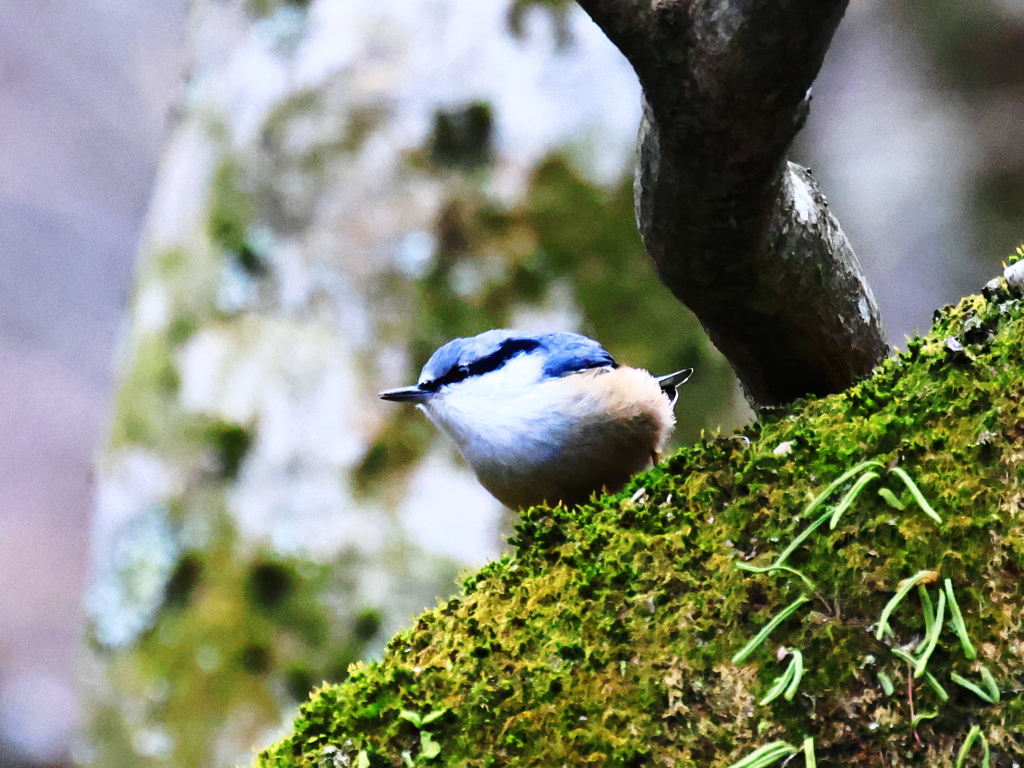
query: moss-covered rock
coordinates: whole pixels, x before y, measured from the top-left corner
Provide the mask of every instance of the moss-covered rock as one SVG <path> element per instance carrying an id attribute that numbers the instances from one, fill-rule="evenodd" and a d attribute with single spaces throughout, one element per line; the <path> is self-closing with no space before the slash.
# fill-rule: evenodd
<path id="1" fill-rule="evenodd" d="M 1008 765 L 1024 756 L 1024 586 L 1020 580 L 1024 559 L 1024 303 L 1003 285 L 938 313 L 933 331 L 847 392 L 773 413 L 741 435 L 705 440 L 638 478 L 622 493 L 579 509 L 533 509 L 524 514 L 515 532 L 513 553 L 464 580 L 464 594 L 427 613 L 392 641 L 383 659 L 368 666 L 354 665 L 347 683 L 324 686 L 303 706 L 292 733 L 260 756 L 259 766 L 717 766 L 728 766 L 762 746 L 779 740 L 800 747 L 809 736 L 818 761 L 866 766 L 953 765 L 971 730 L 979 734 L 963 761 L 974 765 L 989 748 L 995 765 Z M 838 486 L 826 505 L 807 515 L 808 502 L 849 469 L 866 460 L 877 460 L 876 474 L 833 530 L 823 524 L 787 557 L 791 571 L 751 573 L 736 565 L 767 566 L 819 515 L 836 504 L 863 473 Z M 909 662 L 926 643 L 926 611 L 937 611 L 947 578 L 978 657 L 971 660 L 951 622 L 941 621 L 934 650 L 917 679 Z M 781 648 L 801 650 L 805 669 L 791 699 L 760 702 L 793 659 Z M 933 571 L 896 606 L 889 621 L 891 632 L 876 640 L 879 619 L 901 583 L 920 571 Z M 809 597 L 740 663 L 731 660 L 782 608 Z M 940 524 L 924 513 L 894 467 L 903 469 L 942 518 Z"/>

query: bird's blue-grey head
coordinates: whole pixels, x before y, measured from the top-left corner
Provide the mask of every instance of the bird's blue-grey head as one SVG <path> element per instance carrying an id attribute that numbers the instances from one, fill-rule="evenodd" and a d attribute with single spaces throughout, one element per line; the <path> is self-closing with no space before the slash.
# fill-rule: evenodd
<path id="1" fill-rule="evenodd" d="M 491 330 L 472 337 L 454 339 L 438 349 L 427 362 L 416 385 L 381 392 L 380 397 L 386 400 L 421 402 L 453 385 L 500 370 L 511 361 L 522 355 L 535 356 L 539 362 L 540 375 L 545 378 L 557 378 L 579 371 L 597 368 L 616 368 L 617 364 L 610 354 L 597 342 L 580 334 L 561 332 L 534 335 L 512 330 Z"/>

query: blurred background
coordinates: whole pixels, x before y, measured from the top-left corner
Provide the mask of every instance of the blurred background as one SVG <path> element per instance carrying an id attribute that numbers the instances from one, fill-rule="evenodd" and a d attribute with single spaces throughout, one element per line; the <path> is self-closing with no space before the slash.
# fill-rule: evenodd
<path id="1" fill-rule="evenodd" d="M 413 382 L 428 353 L 447 339 L 498 326 L 581 330 L 598 338 L 622 361 L 661 372 L 692 364 L 699 371 L 682 395 L 679 442 L 749 418 L 730 374 L 692 319 L 653 278 L 634 231 L 630 174 L 640 95 L 629 67 L 578 8 L 558 0 L 175 0 L 49 0 L 0 6 L 0 485 L 0 767 L 50 764 L 236 766 L 276 737 L 315 684 L 344 678 L 349 662 L 374 656 L 411 616 L 457 589 L 457 574 L 497 555 L 510 522 L 417 413 L 375 399 L 377 389 Z M 1024 237 L 1024 0 L 853 0 L 817 84 L 810 120 L 791 158 L 812 167 L 864 265 L 894 344 L 928 326 L 932 310 L 980 287 Z"/>

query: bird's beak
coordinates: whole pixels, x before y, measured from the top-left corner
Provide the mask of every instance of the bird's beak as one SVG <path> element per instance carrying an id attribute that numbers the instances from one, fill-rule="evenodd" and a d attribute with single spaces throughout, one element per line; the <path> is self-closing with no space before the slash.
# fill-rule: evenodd
<path id="1" fill-rule="evenodd" d="M 417 385 L 410 386 L 387 390 L 380 392 L 379 397 L 384 400 L 400 402 L 418 402 L 424 400 L 431 394 L 429 391 L 423 390 Z"/>

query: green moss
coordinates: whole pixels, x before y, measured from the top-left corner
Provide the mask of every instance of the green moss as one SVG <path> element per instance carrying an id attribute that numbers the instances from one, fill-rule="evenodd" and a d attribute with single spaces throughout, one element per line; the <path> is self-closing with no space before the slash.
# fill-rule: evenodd
<path id="1" fill-rule="evenodd" d="M 169 339 L 166 335 L 155 335 L 144 340 L 137 348 L 134 359 L 119 389 L 115 409 L 117 417 L 112 426 L 110 442 L 114 448 L 130 443 L 149 445 L 160 435 L 173 428 L 177 412 L 177 408 L 167 409 L 167 404 L 176 401 L 180 379 Z"/>
<path id="2" fill-rule="evenodd" d="M 389 115 L 388 111 L 382 107 L 377 105 L 354 107 L 349 114 L 345 132 L 340 143 L 335 146 L 346 152 L 353 153 L 362 148 L 368 138 L 382 125 Z"/>
<path id="3" fill-rule="evenodd" d="M 251 564 L 246 582 L 247 595 L 258 611 L 274 611 L 282 607 L 293 593 L 297 579 L 297 575 L 293 568 L 284 563 L 273 561 L 265 556 Z"/>
<path id="4" fill-rule="evenodd" d="M 472 168 L 487 164 L 492 159 L 493 117 L 491 108 L 487 103 L 476 102 L 459 109 L 439 110 L 435 114 L 433 131 L 430 143 L 430 159 L 436 164 L 448 167 Z"/>
<path id="5" fill-rule="evenodd" d="M 224 159 L 218 167 L 214 175 L 210 192 L 208 222 L 208 232 L 211 239 L 217 244 L 230 251 L 237 251 L 245 246 L 246 230 L 250 226 L 255 213 L 253 204 L 241 189 L 241 169 L 237 163 L 229 159 Z"/>
<path id="6" fill-rule="evenodd" d="M 256 741 L 263 728 L 279 719 L 279 692 L 300 700 L 323 681 L 344 681 L 348 665 L 367 650 L 367 613 L 334 608 L 328 618 L 324 599 L 338 593 L 339 583 L 348 579 L 354 564 L 349 554 L 328 566 L 266 552 L 252 552 L 231 530 L 221 506 L 217 518 L 223 522 L 202 549 L 184 552 L 166 588 L 165 600 L 150 629 L 134 645 L 131 653 L 108 652 L 109 674 L 126 700 L 145 702 L 135 719 L 102 711 L 89 723 L 93 742 L 101 751 L 97 761 L 105 765 L 205 765 L 221 740 L 225 713 L 244 710 L 250 724 L 240 738 Z M 139 743 L 136 733 L 124 724 L 141 720 L 159 722 L 168 739 L 168 754 L 137 755 L 130 746 Z M 190 499 L 195 514 L 197 505 L 218 503 L 201 494 Z"/>
<path id="7" fill-rule="evenodd" d="M 361 494 L 379 491 L 385 488 L 393 488 L 395 474 L 410 470 L 422 458 L 434 436 L 433 427 L 414 409 L 399 408 L 393 410 L 384 426 L 349 476 L 353 489 Z"/>
<path id="8" fill-rule="evenodd" d="M 464 594 L 421 616 L 414 626 L 394 638 L 379 663 L 354 666 L 346 684 L 321 687 L 302 709 L 291 734 L 259 756 L 261 767 L 321 766 L 330 754 L 353 763 L 362 749 L 374 766 L 401 766 L 406 751 L 414 762 L 428 740 L 441 744 L 434 766 L 675 765 L 726 766 L 774 739 L 797 744 L 813 735 L 818 761 L 868 766 L 951 765 L 972 724 L 979 724 L 1000 766 L 1024 755 L 1024 710 L 1017 683 L 1024 675 L 1024 488 L 1024 307 L 1001 289 L 937 313 L 934 331 L 845 393 L 780 409 L 736 437 L 703 441 L 634 480 L 624 492 L 582 508 L 533 508 L 523 514 L 512 540 L 513 553 L 464 580 Z M 815 583 L 812 600 L 789 617 L 740 665 L 729 659 L 781 610 L 806 591 L 800 580 L 784 573 L 752 574 L 735 569 L 738 562 L 767 566 L 808 522 L 801 514 L 811 498 L 847 469 L 868 458 L 905 469 L 944 518 L 939 525 L 911 505 L 900 512 L 870 486 L 835 529 L 820 528 L 787 561 Z M 968 661 L 951 629 L 945 627 L 927 668 L 950 694 L 946 702 L 891 651 L 918 642 L 925 631 L 921 603 L 913 591 L 892 614 L 893 637 L 878 642 L 872 627 L 902 580 L 927 569 L 951 580 L 980 659 Z M 802 650 L 806 668 L 796 697 L 757 704 L 788 662 L 776 655 L 780 644 Z M 950 679 L 953 673 L 978 681 L 983 663 L 1003 689 L 1000 703 L 988 704 Z M 401 711 L 445 711 L 429 728 L 429 740 Z M 904 485 L 882 467 L 880 480 L 902 504 L 913 501 Z M 895 682 L 895 694 L 886 696 L 878 672 Z M 911 711 L 937 715 L 913 725 Z"/>
<path id="9" fill-rule="evenodd" d="M 206 442 L 213 448 L 217 459 L 218 471 L 223 479 L 230 480 L 236 477 L 243 461 L 251 445 L 253 438 L 251 431 L 241 425 L 215 420 L 208 425 L 205 431 Z"/>
<path id="10" fill-rule="evenodd" d="M 267 270 L 264 258 L 250 236 L 250 231 L 256 216 L 256 205 L 243 188 L 241 167 L 234 160 L 227 158 L 218 166 L 212 181 L 208 208 L 207 229 L 211 241 L 228 254 L 249 274 L 254 277 L 263 276 Z"/>
<path id="11" fill-rule="evenodd" d="M 165 588 L 164 607 L 168 609 L 183 608 L 189 604 L 196 589 L 200 584 L 203 573 L 203 560 L 201 554 L 197 552 L 190 552 L 183 555 L 179 560 Z"/>
<path id="12" fill-rule="evenodd" d="M 535 8 L 545 11 L 550 15 L 556 35 L 556 40 L 560 46 L 566 46 L 571 40 L 569 28 L 569 15 L 573 5 L 567 0 L 513 0 L 509 8 L 508 17 L 508 24 L 510 32 L 516 37 L 521 38 L 525 36 L 525 21 L 530 10 Z"/>
<path id="13" fill-rule="evenodd" d="M 291 7 L 305 10 L 310 4 L 311 0 L 249 0 L 248 5 L 248 10 L 251 15 L 257 18 L 265 18 L 281 7 Z"/>

